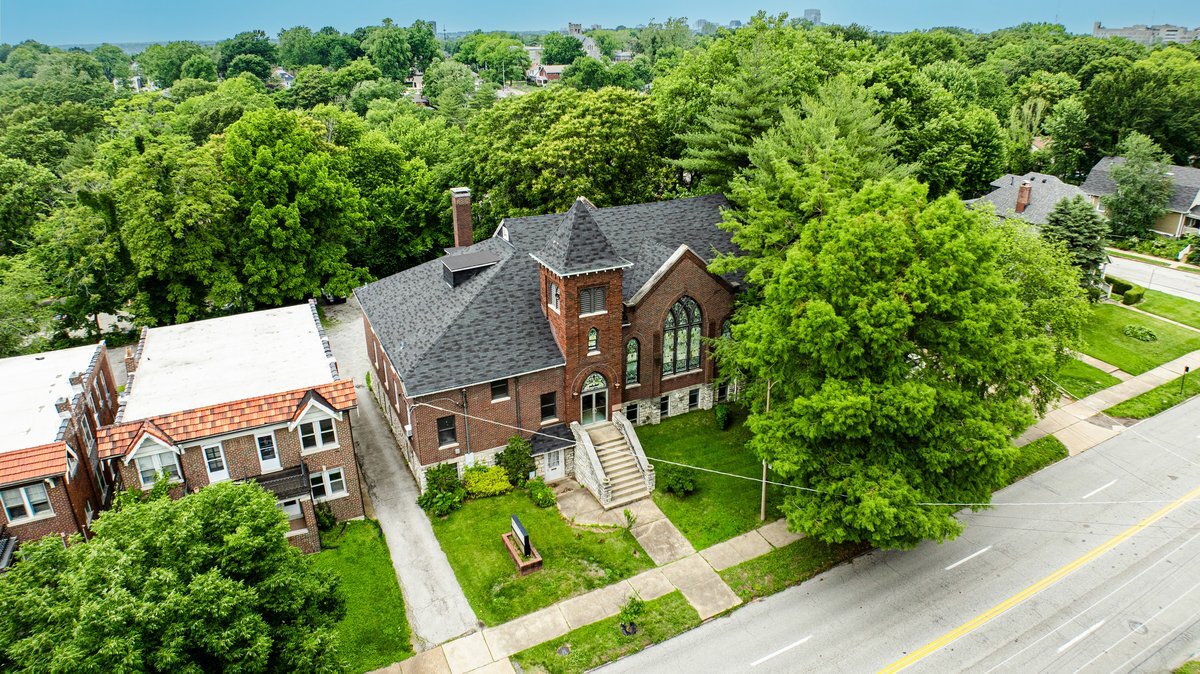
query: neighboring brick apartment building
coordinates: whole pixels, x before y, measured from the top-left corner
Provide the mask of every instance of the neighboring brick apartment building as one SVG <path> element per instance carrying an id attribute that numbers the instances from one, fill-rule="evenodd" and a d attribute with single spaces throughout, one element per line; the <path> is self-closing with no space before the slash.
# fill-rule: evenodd
<path id="1" fill-rule="evenodd" d="M 100 432 L 100 457 L 116 467 L 122 487 L 150 489 L 160 474 L 176 483 L 171 493 L 176 498 L 216 482 L 254 480 L 276 496 L 280 508 L 289 516 L 291 543 L 310 553 L 320 548 L 313 504 L 326 500 L 338 520 L 361 518 L 364 513 L 349 413 L 357 406 L 353 380 L 340 377 L 313 302 L 309 304 L 143 330 L 136 352 L 125 359 L 129 377 L 116 424 Z"/>
<path id="2" fill-rule="evenodd" d="M 373 386 L 417 478 L 424 485 L 424 467 L 443 462 L 485 461 L 518 430 L 532 441 L 538 471 L 552 481 L 571 471 L 574 439 L 567 425 L 603 421 L 618 409 L 635 424 L 656 423 L 663 417 L 710 406 L 727 392 L 724 385 L 716 386 L 714 365 L 702 339 L 722 336 L 733 308 L 737 279 L 710 274 L 706 265 L 716 254 L 736 252 L 728 233 L 718 226 L 727 203 L 721 195 L 599 209 L 580 197 L 567 213 L 504 220 L 489 239 L 472 244 L 470 192 L 460 187 L 453 191 L 455 243 L 446 255 L 355 290 L 364 313 L 368 354 L 375 370 Z"/>
<path id="3" fill-rule="evenodd" d="M 7 384 L 0 389 L 0 404 L 4 417 L 0 429 L 0 522 L 4 527 L 0 542 L 0 568 L 8 565 L 15 544 L 49 535 L 67 536 L 75 534 L 89 535 L 88 528 L 95 514 L 106 505 L 114 475 L 103 470 L 98 459 L 97 434 L 102 426 L 112 422 L 117 410 L 117 390 L 103 343 L 0 360 L 0 380 Z"/>

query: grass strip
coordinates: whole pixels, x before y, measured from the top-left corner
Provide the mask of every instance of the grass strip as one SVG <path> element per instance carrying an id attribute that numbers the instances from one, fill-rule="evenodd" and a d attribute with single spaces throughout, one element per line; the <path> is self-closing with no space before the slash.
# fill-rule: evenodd
<path id="1" fill-rule="evenodd" d="M 1104 412 L 1110 416 L 1119 418 L 1142 419 L 1154 416 L 1174 406 L 1200 394 L 1200 372 L 1176 378 L 1135 397 L 1108 408 Z M 1184 379 L 1181 394 L 1181 379 Z"/>
<path id="2" fill-rule="evenodd" d="M 723 570 L 718 574 L 744 602 L 776 593 L 813 577 L 868 550 L 869 546 L 862 544 L 832 545 L 808 537 Z"/>
<path id="3" fill-rule="evenodd" d="M 1018 448 L 1018 455 L 1011 469 L 1008 484 L 1013 483 L 1051 464 L 1068 457 L 1069 452 L 1060 440 L 1052 435 L 1048 435 Z"/>
<path id="4" fill-rule="evenodd" d="M 620 632 L 618 618 L 614 616 L 574 630 L 560 637 L 518 653 L 512 656 L 524 672 L 541 671 L 557 674 L 584 672 L 675 636 L 700 624 L 699 615 L 678 590 L 646 603 L 643 615 L 637 622 L 638 632 L 630 637 Z M 569 654 L 560 656 L 557 652 L 563 646 L 569 647 Z"/>

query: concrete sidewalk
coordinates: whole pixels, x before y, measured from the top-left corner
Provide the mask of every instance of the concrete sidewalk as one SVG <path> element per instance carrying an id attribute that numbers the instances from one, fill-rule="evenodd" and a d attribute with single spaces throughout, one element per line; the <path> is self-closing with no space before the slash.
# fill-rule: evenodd
<path id="1" fill-rule="evenodd" d="M 1063 443 L 1072 457 L 1122 433 L 1127 427 L 1102 412 L 1110 407 L 1135 397 L 1182 375 L 1186 366 L 1195 371 L 1200 365 L 1200 351 L 1195 351 L 1080 400 L 1064 404 L 1050 411 L 1036 424 L 1018 438 L 1015 444 L 1019 446 L 1052 434 Z"/>
<path id="2" fill-rule="evenodd" d="M 419 493 L 417 483 L 409 471 L 374 397 L 366 387 L 364 376 L 369 367 L 361 316 L 353 298 L 346 305 L 325 308 L 327 319 L 335 321 L 326 331 L 343 377 L 354 377 L 359 408 L 352 419 L 358 457 L 377 520 L 385 536 L 401 589 L 413 635 L 415 650 L 422 651 L 477 629 L 479 624 L 434 533 L 427 517 L 416 503 Z"/>
<path id="3" fill-rule="evenodd" d="M 379 671 L 394 674 L 449 674 L 514 672 L 509 658 L 514 654 L 562 636 L 575 629 L 616 615 L 627 599 L 635 593 L 644 600 L 653 600 L 678 590 L 696 610 L 702 620 L 707 620 L 741 604 L 740 598 L 726 585 L 717 572 L 762 555 L 799 540 L 802 536 L 788 531 L 785 520 L 778 520 L 755 530 L 620 582 L 571 598 L 503 624 L 468 635 Z"/>

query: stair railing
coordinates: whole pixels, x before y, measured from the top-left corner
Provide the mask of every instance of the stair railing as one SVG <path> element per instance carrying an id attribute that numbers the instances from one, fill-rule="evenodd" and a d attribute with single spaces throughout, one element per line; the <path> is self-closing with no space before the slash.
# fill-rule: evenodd
<path id="1" fill-rule="evenodd" d="M 605 472 L 593 443 L 589 435 L 578 422 L 571 422 L 570 429 L 576 441 L 575 460 L 575 475 L 577 480 L 592 493 L 602 506 L 606 506 L 611 502 L 612 492 L 611 483 Z"/>
<path id="2" fill-rule="evenodd" d="M 654 491 L 656 483 L 656 477 L 653 465 L 649 463 L 633 425 L 622 412 L 618 411 L 613 413 L 613 422 L 622 435 L 633 454 L 645 482 L 648 491 Z"/>

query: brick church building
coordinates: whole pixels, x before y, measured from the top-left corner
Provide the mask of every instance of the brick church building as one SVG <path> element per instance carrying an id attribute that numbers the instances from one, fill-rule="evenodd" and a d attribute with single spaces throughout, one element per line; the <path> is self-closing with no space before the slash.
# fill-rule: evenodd
<path id="1" fill-rule="evenodd" d="M 473 244 L 469 190 L 452 189 L 455 246 L 439 259 L 426 262 L 355 290 L 364 315 L 367 350 L 373 364 L 372 389 L 384 409 L 412 469 L 423 486 L 425 467 L 445 462 L 487 463 L 515 432 L 530 438 L 539 472 L 549 480 L 576 475 L 578 468 L 608 474 L 615 486 L 624 468 L 608 459 L 627 462 L 654 481 L 631 427 L 712 405 L 727 394 L 725 385 L 718 385 L 706 340 L 721 337 L 732 312 L 738 279 L 710 274 L 706 265 L 719 254 L 736 251 L 728 233 L 719 227 L 727 201 L 719 195 L 599 209 L 581 196 L 566 213 L 505 219 L 488 239 Z M 626 436 L 619 455 L 606 449 L 618 435 L 582 437 L 580 431 L 609 423 Z M 585 445 L 601 458 L 588 463 L 575 449 Z"/>

